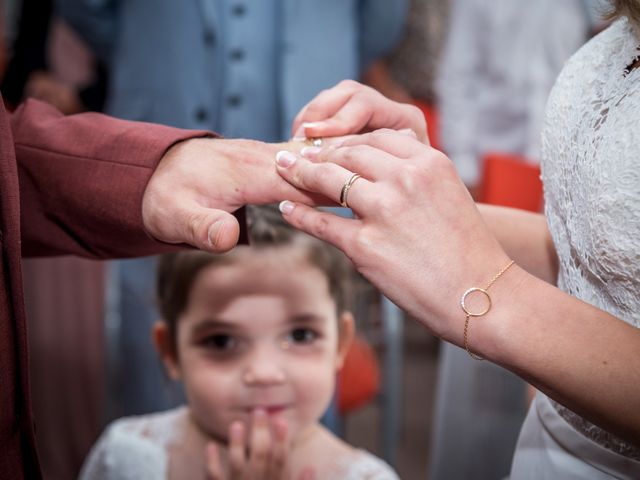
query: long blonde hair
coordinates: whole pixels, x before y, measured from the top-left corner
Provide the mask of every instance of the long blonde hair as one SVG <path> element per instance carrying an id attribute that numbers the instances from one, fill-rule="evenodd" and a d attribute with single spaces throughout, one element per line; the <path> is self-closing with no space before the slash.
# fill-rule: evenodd
<path id="1" fill-rule="evenodd" d="M 607 15 L 607 19 L 614 20 L 621 17 L 627 17 L 634 26 L 636 31 L 640 31 L 640 0 L 610 0 L 611 8 Z"/>

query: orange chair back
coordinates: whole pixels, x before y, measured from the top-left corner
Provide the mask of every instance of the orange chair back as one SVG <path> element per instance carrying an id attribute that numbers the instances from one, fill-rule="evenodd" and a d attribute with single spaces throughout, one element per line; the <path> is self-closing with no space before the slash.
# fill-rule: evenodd
<path id="1" fill-rule="evenodd" d="M 355 410 L 371 402 L 376 396 L 380 389 L 380 370 L 376 356 L 370 344 L 360 337 L 356 336 L 350 347 L 338 377 L 338 393 L 337 400 L 339 413 L 343 415 Z"/>
<path id="2" fill-rule="evenodd" d="M 479 200 L 484 203 L 510 207 L 537 212 L 541 211 L 543 203 L 543 189 L 540 177 L 540 170 L 539 166 L 528 163 L 526 158 L 517 155 L 492 153 L 486 155 L 483 162 L 483 168 Z"/>

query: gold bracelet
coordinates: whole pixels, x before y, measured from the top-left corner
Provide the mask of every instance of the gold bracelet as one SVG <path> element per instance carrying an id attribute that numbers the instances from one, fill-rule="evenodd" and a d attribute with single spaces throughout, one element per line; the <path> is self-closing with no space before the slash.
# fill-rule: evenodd
<path id="1" fill-rule="evenodd" d="M 484 288 L 474 287 L 469 289 L 463 293 L 460 302 L 461 307 L 466 316 L 463 337 L 464 346 L 467 352 L 473 359 L 480 360 L 484 360 L 483 358 L 473 353 L 469 347 L 468 338 L 468 334 L 469 322 L 471 317 L 479 317 L 484 315 L 490 311 L 492 304 L 491 298 L 487 291 L 515 262 L 512 259 L 508 264 L 501 269 L 490 281 Z M 471 312 L 465 304 L 467 296 L 478 291 L 485 296 L 487 301 L 487 306 L 483 311 L 477 312 Z"/>

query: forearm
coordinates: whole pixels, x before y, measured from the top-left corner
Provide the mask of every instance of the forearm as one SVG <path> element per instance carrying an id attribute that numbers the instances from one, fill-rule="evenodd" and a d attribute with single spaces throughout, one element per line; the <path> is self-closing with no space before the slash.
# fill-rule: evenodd
<path id="1" fill-rule="evenodd" d="M 479 204 L 478 207 L 486 224 L 506 252 L 518 265 L 537 277 L 555 285 L 558 271 L 558 258 L 547 225 L 544 215 L 516 209 L 483 204 Z"/>
<path id="2" fill-rule="evenodd" d="M 548 395 L 595 424 L 633 443 L 640 445 L 640 356 L 640 331 L 632 326 L 599 309 L 577 299 L 534 277 L 517 267 L 513 267 L 491 287 L 493 308 L 486 316 L 472 320 L 473 337 L 469 343 L 483 356 L 513 371 Z"/>
<path id="3" fill-rule="evenodd" d="M 51 106 L 35 101 L 27 101 L 12 117 L 11 121 L 14 138 L 20 186 L 22 251 L 24 256 L 71 254 L 97 258 L 150 255 L 166 250 L 167 246 L 153 240 L 144 229 L 141 210 L 142 198 L 147 184 L 156 166 L 170 146 L 181 140 L 206 135 L 206 132 L 193 132 L 156 125 L 117 120 L 100 114 L 86 114 L 63 116 Z"/>

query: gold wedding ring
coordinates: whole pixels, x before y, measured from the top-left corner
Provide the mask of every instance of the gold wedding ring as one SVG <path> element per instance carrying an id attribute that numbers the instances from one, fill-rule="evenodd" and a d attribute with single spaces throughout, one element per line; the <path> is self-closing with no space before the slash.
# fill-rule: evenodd
<path id="1" fill-rule="evenodd" d="M 362 177 L 360 174 L 354 173 L 344 184 L 341 191 L 340 198 L 340 204 L 342 207 L 349 208 L 347 201 L 349 191 L 357 179 Z"/>

